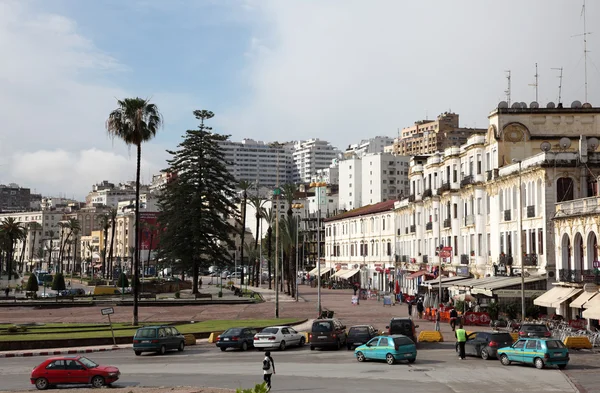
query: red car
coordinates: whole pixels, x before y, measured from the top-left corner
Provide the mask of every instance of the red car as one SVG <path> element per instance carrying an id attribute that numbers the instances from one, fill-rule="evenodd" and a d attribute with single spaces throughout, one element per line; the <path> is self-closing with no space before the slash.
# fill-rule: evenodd
<path id="1" fill-rule="evenodd" d="M 56 385 L 73 384 L 91 384 L 95 389 L 112 383 L 118 380 L 120 375 L 118 368 L 111 366 L 103 366 L 99 365 L 87 358 L 82 356 L 62 356 L 49 358 L 33 369 L 30 380 L 40 391 Z"/>

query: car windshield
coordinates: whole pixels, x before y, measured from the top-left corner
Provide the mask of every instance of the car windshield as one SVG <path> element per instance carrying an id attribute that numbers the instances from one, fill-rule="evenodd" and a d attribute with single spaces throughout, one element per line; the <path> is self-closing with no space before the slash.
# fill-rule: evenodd
<path id="1" fill-rule="evenodd" d="M 232 329 L 228 329 L 223 335 L 231 335 L 235 336 L 236 335 L 240 335 L 242 331 L 242 329 L 240 328 L 230 328 Z"/>
<path id="2" fill-rule="evenodd" d="M 566 348 L 562 341 L 556 340 L 549 340 L 545 342 L 548 349 L 559 349 Z"/>
<path id="3" fill-rule="evenodd" d="M 492 341 L 507 342 L 512 342 L 513 340 L 511 335 L 507 333 L 503 333 L 499 334 L 493 334 L 491 335 L 491 339 Z"/>
<path id="4" fill-rule="evenodd" d="M 522 330 L 528 332 L 544 332 L 548 331 L 548 328 L 544 325 L 524 325 Z"/>
<path id="5" fill-rule="evenodd" d="M 312 327 L 312 331 L 315 332 L 328 332 L 332 330 L 332 326 L 331 322 L 327 321 L 320 321 L 318 322 L 314 322 Z"/>
<path id="6" fill-rule="evenodd" d="M 266 328 L 262 330 L 261 333 L 270 334 L 277 334 L 279 330 L 278 328 Z"/>
<path id="7" fill-rule="evenodd" d="M 156 335 L 156 329 L 139 329 L 136 334 L 136 337 L 141 338 L 154 338 Z"/>
<path id="8" fill-rule="evenodd" d="M 368 327 L 363 326 L 359 326 L 357 327 L 351 327 L 349 331 L 349 334 L 368 334 L 369 332 L 369 331 Z"/>
<path id="9" fill-rule="evenodd" d="M 90 369 L 94 368 L 98 366 L 99 365 L 89 359 L 84 357 L 80 357 L 79 360 L 84 366 Z"/>

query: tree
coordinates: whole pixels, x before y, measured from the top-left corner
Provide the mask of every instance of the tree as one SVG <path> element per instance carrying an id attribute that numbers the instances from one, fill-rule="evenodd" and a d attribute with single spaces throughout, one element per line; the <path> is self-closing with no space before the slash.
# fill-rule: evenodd
<path id="1" fill-rule="evenodd" d="M 284 251 L 284 268 L 287 279 L 287 291 L 293 298 L 295 295 L 295 285 L 292 284 L 292 279 L 296 276 L 295 269 L 296 247 L 296 239 L 298 227 L 298 220 L 295 216 L 285 216 L 280 222 L 281 234 L 280 239 L 282 248 Z"/>
<path id="2" fill-rule="evenodd" d="M 272 227 L 277 216 L 276 212 L 271 208 L 264 211 L 264 217 L 268 224 L 267 237 L 267 250 L 268 254 L 267 258 L 268 268 L 268 283 L 269 289 L 272 289 L 272 285 L 271 281 L 272 277 L 271 273 L 272 271 L 271 257 L 272 249 Z"/>
<path id="3" fill-rule="evenodd" d="M 241 212 L 241 219 L 242 217 L 240 234 L 241 240 L 240 245 L 240 263 L 241 267 L 240 284 L 242 287 L 244 284 L 244 275 L 245 277 L 244 268 L 244 249 L 246 229 L 245 225 L 246 223 L 247 197 L 248 199 L 247 191 L 252 185 L 250 182 L 243 180 L 238 183 L 238 188 L 242 191 Z"/>
<path id="4" fill-rule="evenodd" d="M 109 266 L 108 264 L 110 278 L 112 279 L 113 270 L 113 248 L 115 235 L 116 225 L 117 209 L 111 208 L 107 214 L 110 220 L 111 236 L 110 246 L 109 251 Z M 105 240 L 106 243 L 106 237 Z"/>
<path id="5" fill-rule="evenodd" d="M 64 278 L 63 274 L 60 272 L 55 274 L 52 284 L 51 289 L 57 291 L 61 291 L 66 289 Z"/>
<path id="6" fill-rule="evenodd" d="M 38 280 L 36 275 L 35 274 L 31 274 L 29 277 L 25 290 L 29 292 L 37 292 L 39 289 Z"/>
<path id="7" fill-rule="evenodd" d="M 257 288 L 260 284 L 260 273 L 261 257 L 258 252 L 258 242 L 260 235 L 259 233 L 260 229 L 260 222 L 263 216 L 264 210 L 263 206 L 266 201 L 260 198 L 258 194 L 258 184 L 257 187 L 257 195 L 250 198 L 249 203 L 255 210 L 256 227 L 254 249 L 256 255 L 258 255 L 258 259 L 255 260 L 254 267 L 254 275 L 253 280 Z"/>
<path id="8" fill-rule="evenodd" d="M 29 233 L 28 227 L 23 227 L 22 249 L 19 262 L 19 270 L 22 274 L 23 268 L 24 258 L 26 251 L 26 246 Z"/>
<path id="9" fill-rule="evenodd" d="M 42 230 L 42 225 L 35 221 L 33 221 L 28 224 L 29 228 L 30 234 L 33 234 L 33 238 L 32 242 L 31 251 L 29 259 L 29 262 L 32 262 L 34 258 L 34 254 L 36 247 L 36 238 L 37 232 Z"/>
<path id="10" fill-rule="evenodd" d="M 122 140 L 129 146 L 134 145 L 137 149 L 135 219 L 135 247 L 136 249 L 134 257 L 134 281 L 138 282 L 139 268 L 139 206 L 141 159 L 141 145 L 154 137 L 157 131 L 163 124 L 163 119 L 156 105 L 151 103 L 147 100 L 139 98 L 128 98 L 118 101 L 118 108 L 111 112 L 106 122 L 106 129 L 109 135 Z M 138 287 L 136 284 L 133 294 L 133 325 L 138 326 Z"/>
<path id="11" fill-rule="evenodd" d="M 24 230 L 19 221 L 18 223 L 14 217 L 6 217 L 0 223 L 0 242 L 2 243 L 2 247 L 6 253 L 6 267 L 9 282 L 12 278 L 14 268 L 12 264 L 13 260 L 14 249 L 16 241 L 24 238 Z"/>
<path id="12" fill-rule="evenodd" d="M 50 268 L 52 262 L 51 257 L 52 259 L 52 253 L 54 249 L 53 243 L 54 237 L 55 234 L 53 230 L 49 230 L 51 231 L 48 231 L 48 238 L 49 242 L 50 243 L 46 244 L 46 249 L 48 253 L 48 268 Z"/>
<path id="13" fill-rule="evenodd" d="M 74 233 L 80 231 L 80 224 L 78 220 L 74 218 L 71 218 L 66 221 L 59 222 L 59 226 L 61 230 L 60 241 L 61 242 L 59 250 L 59 260 L 60 272 L 64 271 L 63 270 L 63 263 L 64 253 L 66 245 L 70 243 L 71 237 Z M 63 241 L 63 234 L 66 233 L 66 237 Z"/>
<path id="14" fill-rule="evenodd" d="M 102 278 L 108 278 L 107 253 L 107 247 L 108 231 L 110 228 L 110 216 L 106 213 L 99 216 L 100 226 L 103 232 L 103 244 L 104 246 L 102 252 Z"/>
<path id="15" fill-rule="evenodd" d="M 227 169 L 227 163 L 219 142 L 227 140 L 227 136 L 212 133 L 210 127 L 205 126 L 204 121 L 215 116 L 211 111 L 194 111 L 195 117 L 201 121 L 199 130 L 187 130 L 184 139 L 178 146 L 178 150 L 167 152 L 173 157 L 168 160 L 169 167 L 166 171 L 177 175 L 166 186 L 159 196 L 158 202 L 160 209 L 158 220 L 160 228 L 160 256 L 167 260 L 176 261 L 185 270 L 192 270 L 193 284 L 192 293 L 198 293 L 199 267 L 207 268 L 209 264 L 220 266 L 230 262 L 228 250 L 235 247 L 231 234 L 235 233 L 235 223 L 239 221 L 239 214 L 236 206 L 235 179 Z"/>

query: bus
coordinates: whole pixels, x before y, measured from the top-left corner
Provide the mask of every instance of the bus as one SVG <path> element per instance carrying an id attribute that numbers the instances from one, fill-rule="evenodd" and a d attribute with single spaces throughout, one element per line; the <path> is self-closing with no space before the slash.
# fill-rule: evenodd
<path id="1" fill-rule="evenodd" d="M 47 284 L 51 284 L 52 280 L 53 280 L 53 276 L 46 271 L 40 270 L 38 270 L 34 272 L 36 276 L 38 281 L 38 285 L 43 286 L 41 285 Z"/>

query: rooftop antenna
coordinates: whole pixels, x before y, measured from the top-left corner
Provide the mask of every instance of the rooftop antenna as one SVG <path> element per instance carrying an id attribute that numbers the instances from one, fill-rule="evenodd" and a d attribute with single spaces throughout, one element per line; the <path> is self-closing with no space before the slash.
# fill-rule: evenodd
<path id="1" fill-rule="evenodd" d="M 534 76 L 535 78 L 535 83 L 533 84 L 529 84 L 529 86 L 531 86 L 535 88 L 535 101 L 538 102 L 538 76 L 539 78 L 538 71 L 538 65 L 536 62 L 535 65 L 536 72 Z"/>
<path id="2" fill-rule="evenodd" d="M 591 34 L 591 32 L 588 32 L 586 26 L 586 13 L 585 0 L 583 0 L 581 15 L 583 18 L 583 34 L 575 35 L 571 37 L 583 36 L 584 52 L 584 68 L 585 90 L 585 102 L 589 101 L 588 100 L 588 89 L 587 66 L 587 53 L 589 52 L 587 49 L 587 35 Z"/>
<path id="3" fill-rule="evenodd" d="M 563 68 L 561 67 L 559 68 L 552 68 L 552 70 L 556 70 L 560 71 L 560 73 L 558 77 L 559 78 L 558 97 L 558 104 L 562 103 L 561 102 L 562 85 L 563 73 Z"/>
<path id="4" fill-rule="evenodd" d="M 511 72 L 510 70 L 506 70 L 507 76 L 506 76 L 508 84 L 507 89 L 505 92 L 507 99 L 508 106 L 510 107 L 511 103 Z"/>

